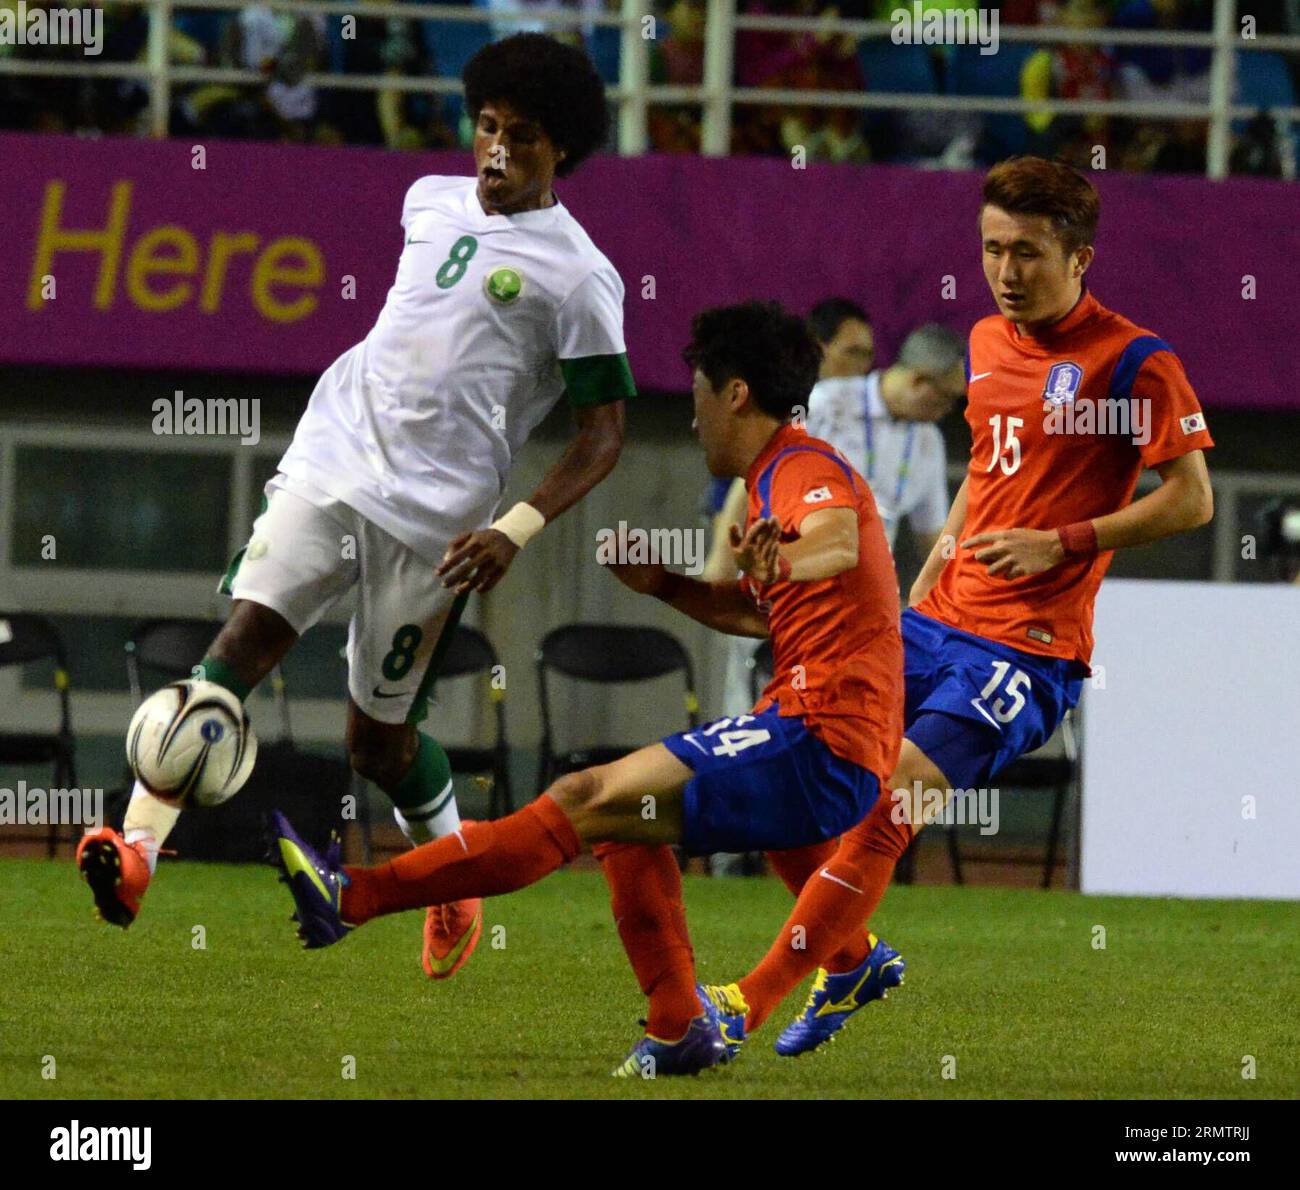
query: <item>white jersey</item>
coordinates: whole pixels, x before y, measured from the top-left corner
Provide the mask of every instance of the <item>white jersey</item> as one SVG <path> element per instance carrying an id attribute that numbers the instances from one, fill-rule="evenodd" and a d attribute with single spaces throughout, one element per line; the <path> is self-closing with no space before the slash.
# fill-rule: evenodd
<path id="1" fill-rule="evenodd" d="M 577 406 L 622 399 L 635 393 L 626 359 L 622 315 L 624 287 L 616 271 L 562 204 L 512 215 L 485 215 L 477 198 L 475 177 L 430 177 L 420 179 L 407 191 L 402 216 L 405 239 L 396 276 L 375 326 L 363 341 L 339 357 L 321 377 L 280 466 L 291 487 L 310 500 L 313 487 L 342 502 L 436 565 L 452 536 L 490 523 L 517 451 L 564 393 Z"/>
<path id="2" fill-rule="evenodd" d="M 869 482 L 892 552 L 900 520 L 905 514 L 914 533 L 929 534 L 941 532 L 950 506 L 946 478 L 946 451 L 941 431 L 934 423 L 896 419 L 890 414 L 880 390 L 880 370 L 863 377 L 833 378 L 817 382 L 809 397 L 808 434 L 834 444 Z"/>

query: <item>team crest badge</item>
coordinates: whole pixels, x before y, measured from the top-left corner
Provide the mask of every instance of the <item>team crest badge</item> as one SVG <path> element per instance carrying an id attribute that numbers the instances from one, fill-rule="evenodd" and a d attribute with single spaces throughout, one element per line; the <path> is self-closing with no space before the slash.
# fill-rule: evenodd
<path id="1" fill-rule="evenodd" d="M 517 270 L 509 267 L 500 267 L 490 272 L 485 279 L 485 292 L 496 303 L 506 305 L 513 303 L 521 295 L 524 283 L 522 276 Z"/>
<path id="2" fill-rule="evenodd" d="M 1077 395 L 1083 374 L 1083 368 L 1072 362 L 1064 362 L 1053 365 L 1048 374 L 1042 399 L 1054 406 L 1061 406 L 1073 403 Z"/>

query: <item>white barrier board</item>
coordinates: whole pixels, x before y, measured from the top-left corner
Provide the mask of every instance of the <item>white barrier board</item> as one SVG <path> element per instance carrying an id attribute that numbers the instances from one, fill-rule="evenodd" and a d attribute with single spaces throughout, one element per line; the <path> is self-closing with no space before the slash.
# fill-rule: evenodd
<path id="1" fill-rule="evenodd" d="M 1116 580 L 1103 583 L 1096 606 L 1094 666 L 1103 668 L 1085 686 L 1080 880 L 1084 893 L 1300 899 L 1300 586 Z"/>

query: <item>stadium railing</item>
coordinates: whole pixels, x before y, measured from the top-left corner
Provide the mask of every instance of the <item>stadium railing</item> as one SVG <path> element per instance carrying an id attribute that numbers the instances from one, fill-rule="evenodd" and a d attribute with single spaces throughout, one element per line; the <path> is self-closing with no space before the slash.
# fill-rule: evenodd
<path id="1" fill-rule="evenodd" d="M 255 5 L 292 14 L 487 23 L 495 29 L 517 23 L 561 29 L 578 26 L 619 30 L 618 81 L 608 91 L 618 110 L 617 147 L 623 156 L 644 153 L 649 145 L 649 107 L 664 104 L 697 104 L 702 110 L 701 149 L 705 155 L 727 155 L 733 115 L 738 105 L 815 107 L 1006 114 L 1098 115 L 1150 121 L 1200 119 L 1209 121 L 1207 176 L 1218 179 L 1228 175 L 1233 121 L 1249 119 L 1260 112 L 1260 105 L 1233 101 L 1237 52 L 1300 53 L 1300 36 L 1243 35 L 1235 0 L 1215 0 L 1212 32 L 1191 32 L 998 25 L 998 41 L 1038 47 L 1065 44 L 1199 48 L 1212 52 L 1208 102 L 1046 99 L 1005 96 L 738 87 L 734 83 L 736 33 L 746 31 L 809 32 L 824 36 L 842 34 L 864 39 L 889 39 L 894 28 L 891 21 L 739 14 L 735 0 L 707 0 L 702 86 L 650 84 L 650 46 L 657 22 L 648 0 L 623 0 L 618 14 L 552 10 L 513 10 L 402 3 L 357 4 L 330 0 L 143 0 L 151 12 L 147 56 L 145 62 L 44 62 L 0 57 L 0 75 L 135 79 L 149 87 L 149 126 L 153 136 L 166 136 L 173 89 L 188 84 L 259 84 L 265 79 L 258 71 L 172 64 L 167 53 L 173 15 L 183 10 L 234 11 Z M 459 78 L 311 73 L 302 80 L 311 87 L 450 95 L 460 92 Z M 1300 105 L 1268 107 L 1287 132 L 1300 123 Z M 1293 154 L 1282 168 L 1294 177 Z"/>

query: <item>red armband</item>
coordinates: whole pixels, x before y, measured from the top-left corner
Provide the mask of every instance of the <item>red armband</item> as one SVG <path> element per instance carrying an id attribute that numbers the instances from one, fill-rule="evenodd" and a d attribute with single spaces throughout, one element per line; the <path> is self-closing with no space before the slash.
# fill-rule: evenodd
<path id="1" fill-rule="evenodd" d="M 1066 557 L 1092 556 L 1098 552 L 1097 536 L 1094 521 L 1088 520 L 1071 524 L 1058 529 L 1058 535 Z"/>

